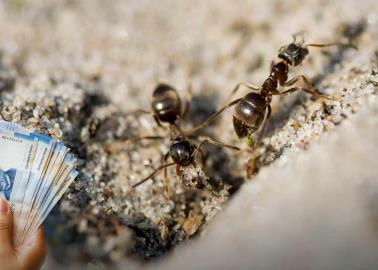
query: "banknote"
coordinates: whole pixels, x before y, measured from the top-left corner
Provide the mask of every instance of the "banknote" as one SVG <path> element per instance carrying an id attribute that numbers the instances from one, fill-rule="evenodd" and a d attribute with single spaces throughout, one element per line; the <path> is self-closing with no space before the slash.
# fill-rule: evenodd
<path id="1" fill-rule="evenodd" d="M 45 186 L 49 184 L 48 179 L 49 181 L 50 174 L 56 164 L 55 165 L 56 160 L 60 158 L 61 152 L 58 152 L 62 149 L 63 145 L 59 144 L 55 144 L 53 148 L 52 156 L 47 158 L 47 164 L 46 162 L 47 167 L 45 173 L 34 181 L 29 182 L 29 184 L 25 190 L 24 195 L 24 201 L 23 205 L 25 206 L 22 210 L 20 214 L 21 218 L 18 224 L 20 228 L 22 228 L 21 232 L 19 232 L 19 228 L 16 228 L 18 234 L 21 235 L 25 229 L 32 214 L 32 209 L 39 209 L 40 206 L 39 201 L 42 193 L 44 189 L 45 191 Z"/>
<path id="2" fill-rule="evenodd" d="M 48 215 L 56 204 L 64 194 L 71 184 L 75 179 L 79 173 L 75 170 L 73 170 L 65 180 L 63 184 L 64 185 L 59 186 L 51 197 L 49 203 L 45 204 L 42 210 L 43 211 L 38 211 L 37 216 L 37 218 L 33 221 L 35 221 L 30 227 L 26 235 L 23 235 L 23 240 L 22 238 L 21 242 L 31 236 L 42 223 L 43 221 Z"/>
<path id="3" fill-rule="evenodd" d="M 32 210 L 28 212 L 26 225 L 24 227 L 25 230 L 20 235 L 22 238 L 27 232 L 27 231 L 33 223 L 37 216 L 39 212 L 43 211 L 43 209 L 48 203 L 48 196 L 52 196 L 53 190 L 60 186 L 64 180 L 65 175 L 61 175 L 63 174 L 59 171 L 66 169 L 68 174 L 74 167 L 74 159 L 70 160 L 71 156 L 66 152 L 67 148 L 63 147 L 64 148 L 59 149 L 59 153 L 54 162 L 50 166 L 52 169 L 49 174 L 44 180 L 39 183 L 42 184 L 38 187 L 38 191 L 36 195 L 33 199 L 31 205 Z"/>
<path id="4" fill-rule="evenodd" d="M 28 206 L 28 203 L 25 203 L 25 191 L 30 190 L 30 186 L 33 186 L 41 172 L 42 167 L 42 163 L 46 152 L 51 145 L 45 136 L 38 136 L 34 134 L 28 130 L 20 126 L 14 125 L 12 123 L 8 124 L 3 122 L 0 124 L 0 128 L 3 127 L 0 131 L 1 133 L 6 134 L 10 138 L 20 138 L 20 140 L 33 141 L 33 148 L 30 152 L 29 162 L 27 170 L 24 171 L 15 179 L 13 188 L 9 200 L 10 200 L 10 204 L 14 213 L 14 218 L 15 224 L 20 225 L 21 221 L 21 215 L 24 210 L 25 206 Z M 16 149 L 12 152 L 18 153 L 20 152 Z M 8 159 L 3 162 L 9 163 L 9 159 Z M 7 147 L 11 146 L 8 143 Z M 18 227 L 14 229 L 17 231 Z"/>
<path id="5" fill-rule="evenodd" d="M 18 225 L 18 226 L 22 226 L 26 221 L 27 216 L 23 214 L 28 211 L 28 207 L 31 207 L 32 203 L 32 196 L 30 195 L 32 192 L 36 192 L 37 187 L 41 181 L 44 169 L 44 165 L 48 159 L 48 153 L 52 151 L 54 145 L 51 141 L 47 141 L 40 138 L 38 138 L 37 148 L 35 158 L 34 164 L 32 168 L 32 171 L 28 179 L 23 178 L 23 179 L 19 185 L 21 187 L 13 192 L 14 196 L 11 198 L 14 202 L 16 196 L 19 202 L 21 199 L 21 204 L 18 203 L 19 206 L 15 208 L 14 213 L 14 219 Z M 18 231 L 18 228 L 15 228 L 15 231 Z M 35 137 L 37 136 L 31 135 L 29 135 Z"/>
<path id="6" fill-rule="evenodd" d="M 21 188 L 22 181 L 19 179 L 30 179 L 31 167 L 34 161 L 36 148 L 37 148 L 38 140 L 33 137 L 15 132 L 11 133 L 0 131 L 0 169 L 3 175 L 0 186 L 0 195 L 9 201 L 12 195 L 12 191 Z M 14 200 L 11 200 L 11 206 L 14 211 Z"/>
<path id="7" fill-rule="evenodd" d="M 9 203 L 13 212 L 14 226 L 14 241 L 16 245 L 20 244 L 33 234 L 41 224 L 74 180 L 78 174 L 75 168 L 77 161 L 73 154 L 69 153 L 70 149 L 48 136 L 27 128 L 15 123 L 4 121 L 0 121 L 0 196 L 6 199 Z"/>

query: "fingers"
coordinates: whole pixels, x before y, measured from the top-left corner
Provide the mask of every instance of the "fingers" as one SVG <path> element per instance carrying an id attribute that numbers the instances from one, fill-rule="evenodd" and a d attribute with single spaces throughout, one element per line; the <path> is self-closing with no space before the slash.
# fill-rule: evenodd
<path id="1" fill-rule="evenodd" d="M 19 248 L 17 256 L 19 263 L 22 267 L 22 269 L 31 269 L 29 270 L 39 269 L 43 263 L 47 253 L 47 248 L 45 243 L 43 229 L 39 228 L 31 237 L 27 239 L 25 243 Z"/>
<path id="2" fill-rule="evenodd" d="M 21 269 L 36 270 L 40 268 L 45 258 L 47 250 L 45 244 L 43 231 L 41 228 L 23 244 L 15 249 L 13 245 L 13 216 L 10 208 L 8 204 L 5 200 L 0 198 L 0 263 L 6 258 L 7 264 L 4 269 Z"/>
<path id="3" fill-rule="evenodd" d="M 0 256 L 4 257 L 10 255 L 14 253 L 12 236 L 13 222 L 13 218 L 11 210 L 8 204 L 4 199 L 0 198 Z"/>

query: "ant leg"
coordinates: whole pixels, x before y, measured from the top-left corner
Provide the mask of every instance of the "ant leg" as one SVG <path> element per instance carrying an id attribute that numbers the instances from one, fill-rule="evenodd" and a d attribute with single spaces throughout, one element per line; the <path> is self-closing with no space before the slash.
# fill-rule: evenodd
<path id="1" fill-rule="evenodd" d="M 155 169 L 152 173 L 137 183 L 133 185 L 132 184 L 132 189 L 133 189 L 142 184 L 148 180 L 152 177 L 159 171 L 162 169 L 167 168 L 167 167 L 175 165 L 175 163 L 174 162 L 170 163 L 164 164 Z"/>
<path id="2" fill-rule="evenodd" d="M 255 86 L 251 84 L 245 82 L 241 82 L 237 84 L 234 88 L 230 94 L 227 99 L 227 101 L 231 99 L 237 92 L 242 86 L 243 86 L 249 89 L 257 91 L 260 90 L 260 87 Z"/>
<path id="3" fill-rule="evenodd" d="M 155 121 L 159 127 L 163 127 L 158 117 L 154 114 L 153 113 L 153 117 Z"/>
<path id="4" fill-rule="evenodd" d="M 170 127 L 171 133 L 175 134 L 179 134 L 181 136 L 185 136 L 183 131 L 182 130 L 179 126 L 178 124 L 174 123 L 170 125 Z"/>
<path id="5" fill-rule="evenodd" d="M 131 115 L 138 114 L 136 115 L 141 114 L 148 114 L 153 115 L 153 112 L 142 109 L 136 109 L 136 110 L 129 112 L 126 113 L 126 116 Z"/>
<path id="6" fill-rule="evenodd" d="M 137 140 L 156 140 L 165 139 L 165 137 L 161 136 L 144 136 L 142 137 L 138 137 Z"/>
<path id="7" fill-rule="evenodd" d="M 228 148 L 235 151 L 242 151 L 240 148 L 235 146 L 226 144 L 215 140 L 207 136 L 200 136 L 196 138 L 196 140 L 200 140 L 200 144 L 198 146 L 195 150 L 193 154 L 193 156 L 196 156 L 198 152 L 199 153 L 201 154 L 201 158 L 200 162 L 201 164 L 201 168 L 203 165 L 203 156 L 204 154 L 201 148 L 202 148 L 205 143 L 209 143 L 218 146 Z"/>
<path id="8" fill-rule="evenodd" d="M 290 86 L 295 85 L 293 84 L 297 83 L 301 78 L 305 84 L 307 88 L 297 87 L 292 88 L 284 91 L 282 92 L 274 93 L 274 95 L 283 95 L 300 90 L 302 90 L 312 95 L 317 97 L 322 98 L 329 100 L 339 100 L 339 98 L 331 96 L 327 96 L 320 93 L 318 91 L 309 81 L 305 76 L 301 75 L 299 75 L 286 82 L 283 86 L 287 87 Z"/>
<path id="9" fill-rule="evenodd" d="M 105 151 L 110 152 L 108 153 L 116 154 L 126 149 L 124 148 L 131 143 L 134 143 L 143 140 L 158 140 L 165 139 L 165 137 L 159 136 L 144 136 L 142 137 L 135 138 L 133 139 L 129 139 L 121 141 L 117 141 L 105 144 L 104 147 Z"/>
<path id="10" fill-rule="evenodd" d="M 176 164 L 176 175 L 177 175 L 181 178 L 182 177 L 181 166 L 178 164 Z"/>
<path id="11" fill-rule="evenodd" d="M 322 95 L 315 91 L 308 89 L 300 87 L 294 87 L 292 88 L 287 90 L 277 94 L 279 95 L 283 95 L 297 91 L 304 91 L 314 96 L 325 99 L 329 100 L 336 101 L 339 99 L 335 97 L 330 97 Z"/>
<path id="12" fill-rule="evenodd" d="M 222 147 L 228 148 L 236 151 L 240 151 L 242 150 L 238 147 L 231 145 L 226 144 L 215 140 L 207 136 L 200 136 L 199 135 L 198 140 L 202 140 L 201 141 L 196 150 L 197 151 L 199 151 L 204 144 L 207 143 L 208 143 Z"/>
<path id="13" fill-rule="evenodd" d="M 202 149 L 197 147 L 198 148 L 194 151 L 197 151 L 194 153 L 198 153 L 200 154 L 198 159 L 198 155 L 195 155 L 195 160 L 194 162 L 195 164 L 200 163 L 202 168 L 203 166 L 204 168 L 204 153 Z"/>
<path id="14" fill-rule="evenodd" d="M 263 121 L 262 126 L 260 130 L 258 135 L 256 137 L 254 145 L 253 144 L 252 156 L 250 160 L 248 160 L 247 165 L 247 176 L 249 179 L 252 175 L 254 171 L 257 157 L 258 157 L 257 152 L 259 146 L 265 133 L 267 127 L 268 119 L 270 118 L 271 114 L 271 107 L 272 106 L 268 105 L 267 111 Z"/>
<path id="15" fill-rule="evenodd" d="M 306 85 L 306 86 L 315 90 L 315 88 L 304 75 L 299 75 L 295 77 L 284 83 L 282 86 L 286 87 L 291 86 L 298 82 L 299 80 L 303 80 L 303 81 Z"/>
<path id="16" fill-rule="evenodd" d="M 134 143 L 144 140 L 163 140 L 166 138 L 162 136 L 140 136 L 142 137 L 137 137 L 132 139 L 128 139 L 123 142 L 125 143 Z"/>
<path id="17" fill-rule="evenodd" d="M 187 131 L 185 131 L 182 133 L 186 136 L 191 134 L 202 128 L 206 127 L 208 125 L 213 121 L 224 111 L 228 108 L 233 106 L 237 104 L 241 99 L 242 98 L 239 98 L 229 103 L 224 106 L 211 116 L 207 119 L 198 125 Z"/>
<path id="18" fill-rule="evenodd" d="M 335 43 L 330 43 L 318 44 L 312 43 L 306 44 L 302 47 L 304 48 L 313 47 L 326 47 L 337 46 L 353 48 L 353 49 L 358 50 L 358 48 L 354 45 L 349 43 L 333 42 Z"/>
<path id="19" fill-rule="evenodd" d="M 153 116 L 153 117 L 155 121 L 159 127 L 163 127 L 158 118 L 153 112 L 142 109 L 139 109 L 126 113 L 126 116 L 131 115 L 147 114 Z"/>
<path id="20" fill-rule="evenodd" d="M 163 168 L 164 176 L 164 180 L 163 185 L 164 183 L 164 194 L 167 200 L 168 198 L 168 201 L 171 197 L 171 194 L 169 189 L 168 180 L 168 172 L 167 167 L 165 167 Z M 164 157 L 164 165 L 166 165 L 169 157 L 169 153 L 166 153 Z"/>
<path id="21" fill-rule="evenodd" d="M 182 133 L 185 135 L 189 135 L 200 129 L 205 127 L 208 125 L 218 117 L 223 111 L 232 106 L 233 106 L 239 102 L 242 98 L 239 98 L 225 105 L 215 113 L 206 120 L 200 124 L 191 129 Z M 228 100 L 239 90 L 241 86 L 244 86 L 252 90 L 259 90 L 260 88 L 244 82 L 240 82 L 242 83 L 238 83 L 236 87 L 234 88 L 229 97 Z"/>

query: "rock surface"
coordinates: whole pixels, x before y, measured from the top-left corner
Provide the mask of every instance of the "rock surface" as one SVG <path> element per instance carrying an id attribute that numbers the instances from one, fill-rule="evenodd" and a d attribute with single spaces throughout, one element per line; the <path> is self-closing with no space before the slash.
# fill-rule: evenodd
<path id="1" fill-rule="evenodd" d="M 376 269 L 377 237 L 377 160 L 378 11 L 375 1 L 286 1 L 281 3 L 273 1 L 136 1 L 48 1 L 8 0 L 0 3 L 0 65 L 1 113 L 5 119 L 18 122 L 60 139 L 69 146 L 80 159 L 78 179 L 45 223 L 51 253 L 44 269 L 55 269 L 86 265 L 89 270 L 128 265 L 128 269 L 147 267 L 138 261 L 163 256 L 161 261 L 147 261 L 150 268 L 250 269 L 354 269 L 362 265 L 367 269 Z M 277 49 L 292 41 L 291 34 L 301 31 L 308 42 L 344 41 L 354 43 L 360 50 L 342 48 L 312 49 L 304 64 L 291 71 L 290 75 L 304 74 L 324 93 L 339 97 L 338 101 L 326 101 L 298 93 L 273 100 L 273 115 L 259 152 L 258 171 L 251 179 L 245 179 L 245 165 L 249 157 L 215 147 L 205 147 L 205 173 L 209 177 L 207 187 L 201 192 L 186 189 L 174 170 L 169 172 L 171 199 L 164 196 L 162 174 L 131 192 L 129 187 L 161 164 L 162 157 L 169 147 L 169 141 L 129 143 L 130 138 L 146 135 L 168 135 L 167 129 L 158 128 L 150 116 L 128 114 L 138 108 L 149 109 L 149 95 L 158 81 L 165 81 L 176 87 L 184 99 L 190 83 L 194 94 L 189 116 L 182 124 L 185 129 L 203 120 L 223 104 L 237 82 L 246 81 L 258 85 L 266 78 L 271 61 L 275 60 Z M 231 127 L 231 109 L 203 132 L 222 141 L 245 148 L 245 142 L 237 140 Z M 188 177 L 204 173 L 193 168 L 185 172 Z M 174 249 L 180 242 L 184 245 Z"/>

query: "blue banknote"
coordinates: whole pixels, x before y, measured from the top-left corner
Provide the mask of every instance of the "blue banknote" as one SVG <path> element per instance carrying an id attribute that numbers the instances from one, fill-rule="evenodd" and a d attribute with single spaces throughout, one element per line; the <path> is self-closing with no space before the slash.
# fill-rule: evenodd
<path id="1" fill-rule="evenodd" d="M 21 244 L 38 228 L 78 174 L 76 170 L 76 159 L 62 143 L 48 136 L 22 126 L 18 124 L 5 121 L 0 121 L 0 196 L 8 201 L 13 212 L 14 228 L 14 241 L 16 245 Z"/>

